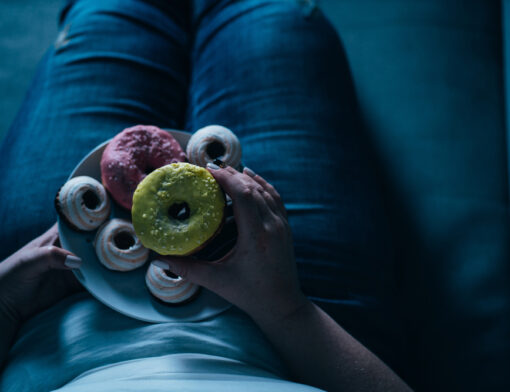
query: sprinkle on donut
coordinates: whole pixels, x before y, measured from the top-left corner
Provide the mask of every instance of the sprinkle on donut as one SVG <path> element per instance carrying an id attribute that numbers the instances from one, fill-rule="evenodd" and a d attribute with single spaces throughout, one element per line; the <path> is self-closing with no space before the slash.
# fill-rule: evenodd
<path id="1" fill-rule="evenodd" d="M 101 175 L 103 184 L 117 203 L 128 210 L 132 209 L 132 202 L 133 194 L 138 184 L 150 173 L 157 168 L 173 163 L 186 161 L 186 155 L 175 138 L 170 133 L 153 126 L 138 125 L 124 130 L 113 138 L 104 150 L 101 161 Z"/>
<path id="2" fill-rule="evenodd" d="M 224 220 L 226 203 L 224 193 L 214 178 L 206 169 L 187 163 L 176 163 L 159 168 L 144 179 L 138 186 L 133 197 L 132 222 L 137 235 L 145 247 L 153 250 L 162 255 L 177 255 L 184 256 L 189 255 L 201 249 L 220 232 Z"/>

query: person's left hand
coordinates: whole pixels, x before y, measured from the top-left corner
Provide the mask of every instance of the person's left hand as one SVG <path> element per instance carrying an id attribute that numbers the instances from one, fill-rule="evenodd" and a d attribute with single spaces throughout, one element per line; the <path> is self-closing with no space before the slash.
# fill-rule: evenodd
<path id="1" fill-rule="evenodd" d="M 0 312 L 7 317 L 14 323 L 22 322 L 33 315 L 49 307 L 66 296 L 79 291 L 83 288 L 74 276 L 71 269 L 81 266 L 81 259 L 60 247 L 57 224 L 55 224 L 46 232 L 32 241 L 0 263 Z"/>

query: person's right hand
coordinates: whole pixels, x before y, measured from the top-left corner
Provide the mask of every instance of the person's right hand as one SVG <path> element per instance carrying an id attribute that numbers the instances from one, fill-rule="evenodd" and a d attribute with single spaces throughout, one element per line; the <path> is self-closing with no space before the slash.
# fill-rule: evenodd
<path id="1" fill-rule="evenodd" d="M 280 355 L 295 380 L 330 391 L 343 390 L 362 391 L 409 391 L 408 387 L 381 361 L 348 333 L 328 315 L 304 296 L 299 286 L 293 252 L 293 245 L 284 207 L 277 192 L 264 180 L 245 169 L 244 173 L 239 173 L 231 168 L 213 170 L 209 167 L 210 172 L 232 199 L 236 223 L 238 227 L 238 239 L 235 248 L 220 260 L 213 262 L 199 261 L 188 258 L 165 258 L 171 271 L 215 292 L 248 313 Z M 162 261 L 158 260 L 155 264 L 161 266 Z"/>
<path id="2" fill-rule="evenodd" d="M 47 231 L 30 242 L 6 259 L 0 263 L 0 317 L 7 317 L 12 324 L 19 324 L 35 314 L 51 306 L 63 298 L 84 289 L 70 271 L 81 266 L 81 259 L 70 252 L 60 247 L 58 227 L 56 223 Z"/>
<path id="3" fill-rule="evenodd" d="M 291 233 L 287 220 L 285 208 L 276 189 L 262 178 L 249 170 L 240 173 L 230 167 L 220 168 L 212 164 L 208 169 L 232 200 L 235 220 L 238 227 L 238 237 L 236 245 L 229 253 L 219 260 L 212 262 L 197 260 L 189 258 L 166 256 L 159 259 L 165 263 L 156 262 L 157 266 L 167 267 L 172 272 L 216 293 L 254 317 L 267 319 L 285 317 L 304 305 L 308 301 L 300 289 L 296 268 Z"/>

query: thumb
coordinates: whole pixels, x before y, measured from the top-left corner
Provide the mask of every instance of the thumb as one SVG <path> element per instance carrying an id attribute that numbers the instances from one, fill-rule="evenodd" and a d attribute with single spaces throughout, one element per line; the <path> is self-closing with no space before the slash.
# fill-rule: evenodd
<path id="1" fill-rule="evenodd" d="M 189 258 L 179 257 L 159 256 L 157 260 L 152 261 L 153 264 L 163 269 L 188 280 L 191 282 L 209 289 L 214 290 L 215 282 L 217 278 L 218 269 L 214 263 L 201 260 L 196 260 Z"/>
<path id="2" fill-rule="evenodd" d="M 51 245 L 31 250 L 29 254 L 21 259 L 20 262 L 19 267 L 24 270 L 32 272 L 36 274 L 40 274 L 53 269 L 65 270 L 79 268 L 81 265 L 81 259 L 72 253 L 64 249 Z"/>

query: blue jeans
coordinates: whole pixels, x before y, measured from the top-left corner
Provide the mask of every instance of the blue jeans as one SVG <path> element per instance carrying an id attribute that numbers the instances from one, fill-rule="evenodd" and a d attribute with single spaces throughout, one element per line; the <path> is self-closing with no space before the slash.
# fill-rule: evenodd
<path id="1" fill-rule="evenodd" d="M 242 1 L 184 0 L 78 0 L 71 3 L 62 11 L 59 36 L 42 61 L 25 101 L 0 150 L 0 190 L 2 194 L 0 217 L 2 224 L 0 259 L 5 257 L 50 226 L 56 218 L 52 199 L 73 168 L 87 152 L 126 127 L 141 123 L 193 131 L 209 124 L 222 124 L 237 133 L 243 147 L 243 163 L 272 183 L 281 194 L 287 208 L 295 243 L 295 251 L 303 291 L 357 338 L 395 367 L 401 344 L 397 305 L 394 299 L 395 276 L 391 237 L 357 112 L 354 91 L 347 61 L 339 37 L 311 0 L 246 0 Z"/>

